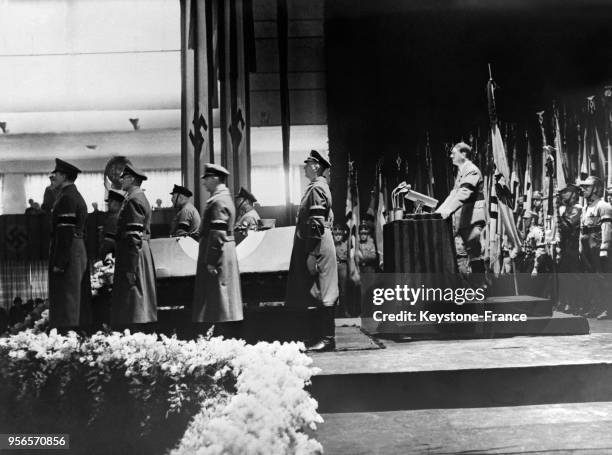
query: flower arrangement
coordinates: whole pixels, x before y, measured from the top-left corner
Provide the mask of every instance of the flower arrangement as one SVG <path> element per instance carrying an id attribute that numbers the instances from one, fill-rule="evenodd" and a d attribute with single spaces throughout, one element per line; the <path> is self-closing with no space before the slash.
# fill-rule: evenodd
<path id="1" fill-rule="evenodd" d="M 129 447 L 132 453 L 164 453 L 174 446 L 173 455 L 192 453 L 320 453 L 321 446 L 303 432 L 322 421 L 316 410 L 317 403 L 303 390 L 316 370 L 310 366 L 311 360 L 299 350 L 304 347 L 296 344 L 262 343 L 252 346 L 240 341 L 214 338 L 186 341 L 155 335 L 99 332 L 85 339 L 72 332 L 64 336 L 52 330 L 47 334 L 28 330 L 0 340 L 0 425 L 8 431 L 49 432 L 71 433 L 71 443 L 89 453 L 111 453 L 119 447 Z"/>
<path id="2" fill-rule="evenodd" d="M 316 371 L 311 365 L 312 360 L 299 351 L 304 347 L 294 343 L 281 344 L 277 342 L 243 347 L 230 361 L 232 368 L 237 372 L 236 393 L 226 395 L 221 399 L 204 406 L 191 423 L 178 446 L 170 455 L 213 455 L 225 453 L 256 454 L 311 454 L 322 453 L 322 447 L 317 441 L 308 437 L 303 430 L 314 429 L 323 420 L 316 411 L 317 403 L 304 389 Z"/>
<path id="3" fill-rule="evenodd" d="M 103 292 L 109 292 L 112 290 L 113 278 L 115 266 L 115 259 L 110 252 L 103 261 L 97 261 L 93 266 L 93 271 L 91 275 L 91 287 L 93 295 L 97 295 Z"/>

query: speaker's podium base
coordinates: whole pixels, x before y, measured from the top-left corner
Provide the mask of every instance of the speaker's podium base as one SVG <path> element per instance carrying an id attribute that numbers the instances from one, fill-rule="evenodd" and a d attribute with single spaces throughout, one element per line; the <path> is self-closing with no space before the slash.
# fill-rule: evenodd
<path id="1" fill-rule="evenodd" d="M 417 215 L 408 215 L 407 219 L 393 221 L 385 224 L 383 229 L 384 243 L 384 273 L 455 274 L 457 270 L 455 246 L 450 222 L 441 218 L 439 214 L 419 214 Z"/>
<path id="2" fill-rule="evenodd" d="M 363 332 L 380 337 L 440 339 L 508 337 L 526 335 L 582 335 L 590 333 L 587 318 L 553 312 L 553 306 L 550 300 L 529 296 L 506 296 L 490 297 L 481 302 L 470 302 L 460 306 L 447 303 L 423 303 L 414 307 L 396 304 L 387 309 L 414 313 L 414 320 L 401 322 L 376 320 L 374 310 L 385 310 L 384 306 L 374 307 L 365 294 L 361 307 L 367 310 L 360 319 Z M 384 225 L 384 269 L 386 277 L 375 280 L 383 287 L 388 287 L 389 280 L 399 280 L 388 274 L 398 274 L 411 287 L 423 285 L 427 287 L 457 288 L 466 286 L 466 282 L 460 279 L 457 269 L 455 246 L 450 221 L 441 219 L 437 213 L 436 214 L 408 215 L 406 219 L 393 221 Z M 421 311 L 448 316 L 450 313 L 471 314 L 470 321 L 465 321 L 462 317 L 433 322 L 426 317 L 421 318 Z"/>

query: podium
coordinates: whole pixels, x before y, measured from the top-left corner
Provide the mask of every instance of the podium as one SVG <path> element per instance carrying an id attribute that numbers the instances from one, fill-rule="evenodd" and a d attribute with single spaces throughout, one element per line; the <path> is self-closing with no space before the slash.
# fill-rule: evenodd
<path id="1" fill-rule="evenodd" d="M 408 273 L 447 274 L 451 275 L 457 273 L 456 251 L 450 221 L 442 219 L 440 215 L 435 213 L 407 215 L 406 219 L 396 220 L 386 224 L 383 231 L 384 239 L 384 273 Z"/>

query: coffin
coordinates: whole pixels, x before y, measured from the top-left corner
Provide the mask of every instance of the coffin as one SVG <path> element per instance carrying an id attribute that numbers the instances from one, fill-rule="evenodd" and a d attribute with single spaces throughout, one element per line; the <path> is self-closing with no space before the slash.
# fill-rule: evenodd
<path id="1" fill-rule="evenodd" d="M 261 302 L 282 302 L 285 296 L 286 279 L 290 261 L 295 227 L 291 226 L 259 231 L 251 231 L 248 235 L 236 248 L 242 287 L 243 299 L 247 304 L 255 305 Z M 158 307 L 190 306 L 193 295 L 194 278 L 196 273 L 199 243 L 188 237 L 182 238 L 160 238 L 151 240 L 150 244 L 157 276 Z"/>
<path id="2" fill-rule="evenodd" d="M 288 272 L 292 250 L 295 227 L 290 226 L 260 231 L 251 231 L 248 235 L 237 247 L 237 256 L 241 275 L 246 274 L 254 274 Z"/>
<path id="3" fill-rule="evenodd" d="M 150 240 L 150 247 L 152 252 L 157 279 L 195 276 L 197 263 L 198 251 L 199 243 L 189 237 L 179 237 L 175 238 L 160 238 Z"/>

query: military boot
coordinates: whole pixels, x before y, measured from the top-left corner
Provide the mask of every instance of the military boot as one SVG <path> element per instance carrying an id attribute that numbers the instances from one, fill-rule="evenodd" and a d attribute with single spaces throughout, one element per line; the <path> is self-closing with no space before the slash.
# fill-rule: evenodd
<path id="1" fill-rule="evenodd" d="M 317 331 L 320 336 L 321 337 L 308 347 L 306 351 L 313 352 L 326 352 L 335 350 L 335 328 L 334 313 L 335 309 L 332 305 L 331 307 L 323 307 L 318 310 L 319 314 L 317 316 Z"/>

